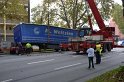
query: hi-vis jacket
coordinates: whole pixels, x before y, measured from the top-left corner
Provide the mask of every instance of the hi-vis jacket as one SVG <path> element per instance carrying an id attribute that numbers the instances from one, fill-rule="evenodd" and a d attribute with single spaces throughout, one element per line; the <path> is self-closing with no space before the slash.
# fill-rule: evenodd
<path id="1" fill-rule="evenodd" d="M 101 54 L 102 50 L 102 48 L 101 44 L 96 44 L 96 53 L 98 50 L 99 54 Z"/>

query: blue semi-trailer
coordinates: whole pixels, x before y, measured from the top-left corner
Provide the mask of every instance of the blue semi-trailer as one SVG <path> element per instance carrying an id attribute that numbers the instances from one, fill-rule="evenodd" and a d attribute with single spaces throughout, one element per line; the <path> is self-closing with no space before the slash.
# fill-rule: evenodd
<path id="1" fill-rule="evenodd" d="M 68 38 L 70 37 L 74 37 L 78 36 L 78 30 L 64 28 L 52 26 L 45 25 L 29 24 L 21 23 L 23 24 L 20 24 L 14 27 L 14 31 L 13 29 L 14 35 L 14 40 L 16 43 L 21 42 L 23 44 L 25 44 L 29 42 L 30 43 L 33 45 L 38 45 L 40 49 L 48 48 L 52 48 L 53 49 L 58 50 L 60 49 L 59 44 L 63 43 L 67 44 L 68 42 Z"/>

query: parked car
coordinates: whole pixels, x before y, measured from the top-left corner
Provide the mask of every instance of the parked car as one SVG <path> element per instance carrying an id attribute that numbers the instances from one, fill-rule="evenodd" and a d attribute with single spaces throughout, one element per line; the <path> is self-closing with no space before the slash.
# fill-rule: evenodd
<path id="1" fill-rule="evenodd" d="M 122 41 L 121 45 L 124 46 L 124 41 Z"/>

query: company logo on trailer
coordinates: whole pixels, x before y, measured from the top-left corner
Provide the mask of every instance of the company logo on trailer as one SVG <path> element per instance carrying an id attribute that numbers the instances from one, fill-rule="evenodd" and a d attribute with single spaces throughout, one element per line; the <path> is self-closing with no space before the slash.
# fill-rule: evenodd
<path id="1" fill-rule="evenodd" d="M 37 27 L 35 28 L 34 29 L 34 34 L 38 35 L 40 32 L 39 28 Z"/>

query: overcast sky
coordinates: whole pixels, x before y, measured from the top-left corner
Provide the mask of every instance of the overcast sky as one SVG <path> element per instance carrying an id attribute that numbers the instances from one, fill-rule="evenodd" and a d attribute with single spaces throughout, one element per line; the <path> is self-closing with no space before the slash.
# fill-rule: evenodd
<path id="1" fill-rule="evenodd" d="M 30 3 L 31 7 L 32 8 L 36 6 L 41 3 L 42 0 L 30 0 L 31 5 Z"/>

